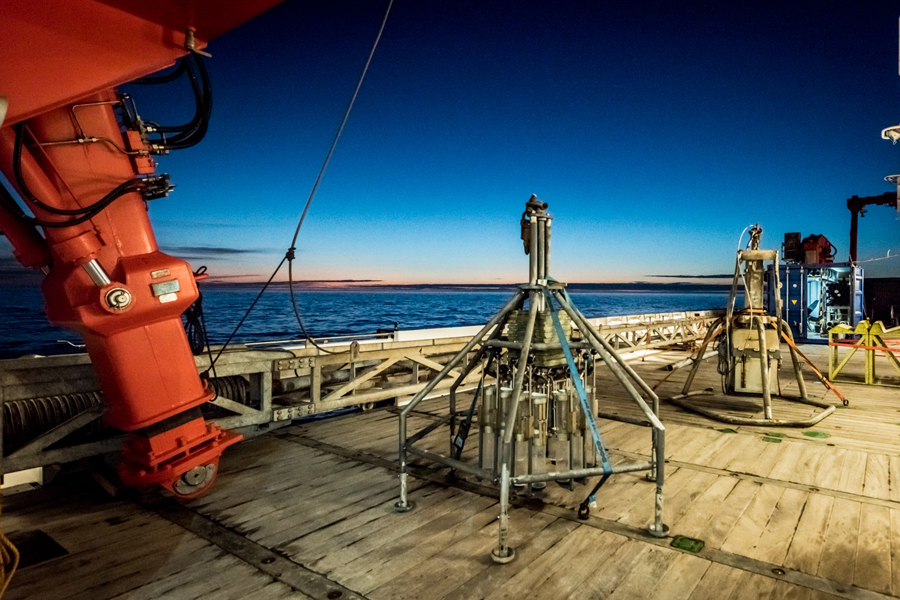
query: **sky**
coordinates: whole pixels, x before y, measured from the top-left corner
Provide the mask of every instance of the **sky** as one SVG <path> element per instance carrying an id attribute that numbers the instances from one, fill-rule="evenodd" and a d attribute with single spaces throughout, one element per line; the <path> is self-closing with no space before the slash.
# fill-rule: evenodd
<path id="1" fill-rule="evenodd" d="M 898 73 L 898 2 L 539 2 L 395 0 L 384 34 L 343 135 L 300 232 L 294 278 L 305 280 L 375 280 L 385 283 L 514 283 L 527 279 L 527 262 L 519 237 L 519 217 L 531 193 L 546 201 L 554 218 L 551 275 L 564 282 L 682 281 L 680 277 L 731 273 L 742 230 L 757 222 L 763 226 L 763 248 L 780 248 L 785 231 L 825 235 L 847 259 L 849 231 L 847 197 L 877 195 L 892 189 L 883 177 L 900 172 L 900 148 L 880 138 L 881 129 L 900 123 L 900 77 Z M 289 247 L 297 221 L 362 69 L 387 4 L 373 0 L 288 1 L 208 44 L 214 103 L 209 135 L 197 146 L 159 158 L 159 170 L 170 174 L 177 189 L 167 198 L 151 202 L 151 216 L 161 249 L 201 266 L 221 281 L 265 281 Z M 870 260 L 900 253 L 900 219 L 891 207 L 871 207 L 859 227 L 859 257 L 869 276 L 900 277 L 900 259 Z M 183 80 L 165 87 L 128 86 L 143 117 L 161 123 L 180 123 L 192 116 L 193 100 Z"/>

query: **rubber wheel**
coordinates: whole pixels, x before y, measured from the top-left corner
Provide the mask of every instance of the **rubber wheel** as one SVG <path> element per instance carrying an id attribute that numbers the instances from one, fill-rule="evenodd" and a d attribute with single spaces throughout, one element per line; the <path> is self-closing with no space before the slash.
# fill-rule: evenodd
<path id="1" fill-rule="evenodd" d="M 161 485 L 179 501 L 189 501 L 201 497 L 211 490 L 217 478 L 219 470 L 217 462 L 214 474 L 200 486 L 188 493 L 184 493 L 177 490 L 175 486 L 180 477 L 164 483 Z"/>

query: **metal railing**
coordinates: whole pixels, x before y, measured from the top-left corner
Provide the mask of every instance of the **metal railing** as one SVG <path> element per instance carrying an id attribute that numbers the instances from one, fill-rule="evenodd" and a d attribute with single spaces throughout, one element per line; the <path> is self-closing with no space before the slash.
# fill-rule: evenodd
<path id="1" fill-rule="evenodd" d="M 239 378 L 245 382 L 241 399 L 231 398 L 222 392 L 210 403 L 211 419 L 224 428 L 241 430 L 248 437 L 289 423 L 294 419 L 353 406 L 367 407 L 378 401 L 392 400 L 402 405 L 423 389 L 427 383 L 463 347 L 480 327 L 475 326 L 322 338 L 316 341 L 333 354 L 288 341 L 280 346 L 272 342 L 251 343 L 221 354 L 212 373 L 213 383 L 224 378 Z M 101 392 L 87 353 L 0 360 L 0 396 L 6 428 L 10 428 L 11 419 L 26 415 L 25 404 L 43 415 L 56 414 L 56 420 L 42 421 L 47 429 L 23 444 L 13 447 L 7 442 L 0 472 L 4 473 L 65 462 L 117 451 L 125 437 L 114 431 L 96 432 L 106 406 L 80 405 L 69 401 L 73 396 Z M 588 319 L 597 331 L 613 348 L 631 350 L 702 341 L 707 328 L 722 311 L 695 311 Z M 431 390 L 429 397 L 447 394 L 452 378 Z M 198 370 L 204 372 L 210 364 L 207 354 L 195 357 Z M 463 378 L 463 386 L 476 384 L 481 374 L 475 370 Z M 77 435 L 87 429 L 93 429 L 87 437 Z M 0 445 L 4 436 L 0 425 Z M 65 403 L 68 411 L 58 410 Z"/>

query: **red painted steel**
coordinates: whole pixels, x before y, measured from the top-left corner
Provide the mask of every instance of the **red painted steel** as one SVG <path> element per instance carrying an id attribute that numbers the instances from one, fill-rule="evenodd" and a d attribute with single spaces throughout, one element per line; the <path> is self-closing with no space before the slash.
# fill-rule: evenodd
<path id="1" fill-rule="evenodd" d="M 199 296 L 189 264 L 159 251 L 142 194 L 133 190 L 81 224 L 43 228 L 44 235 L 14 211 L 0 206 L 0 228 L 8 237 L 21 264 L 35 268 L 52 266 L 42 285 L 49 320 L 82 334 L 109 407 L 106 422 L 131 434 L 123 451 L 119 472 L 125 484 L 138 486 L 161 485 L 180 495 L 173 485 L 193 467 L 217 466 L 222 450 L 242 437 L 208 424 L 199 415 L 185 418 L 183 413 L 210 400 L 214 394 L 199 377 L 180 316 Z M 126 153 L 144 147 L 139 135 L 121 131 L 113 106 L 117 101 L 114 86 L 162 69 L 186 54 L 185 41 L 188 28 L 196 31 L 197 47 L 276 4 L 280 0 L 66 0 L 31 0 L 0 4 L 0 35 L 4 49 L 0 63 L 0 95 L 9 98 L 9 111 L 0 133 L 0 169 L 22 196 L 14 171 L 15 124 L 22 126 L 21 174 L 31 193 L 44 205 L 72 211 L 93 204 L 119 185 L 154 171 L 153 159 Z M 112 282 L 98 287 L 83 267 L 96 260 Z M 122 308 L 111 308 L 105 297 L 113 289 L 128 291 L 132 302 Z M 71 220 L 25 200 L 34 216 L 46 222 Z M 50 144 L 94 137 L 100 142 Z M 193 497 L 208 489 L 208 485 L 186 495 Z M 161 292 L 157 284 L 166 284 L 167 292 Z"/>
<path id="2" fill-rule="evenodd" d="M 198 49 L 204 47 L 206 43 L 274 6 L 282 0 L 30 0 L 0 1 L 0 38 L 3 50 L 0 60 L 0 95 L 9 98 L 8 125 L 77 101 L 91 94 L 117 86 L 169 66 L 186 53 L 184 46 L 186 30 L 195 29 Z"/>

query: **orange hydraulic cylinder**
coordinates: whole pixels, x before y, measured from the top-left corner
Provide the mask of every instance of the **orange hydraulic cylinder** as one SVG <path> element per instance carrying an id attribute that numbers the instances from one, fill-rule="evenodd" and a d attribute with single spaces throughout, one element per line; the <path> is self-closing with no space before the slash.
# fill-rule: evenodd
<path id="1" fill-rule="evenodd" d="M 45 235 L 55 263 L 42 285 L 50 321 L 79 332 L 84 338 L 109 405 L 108 422 L 115 427 L 128 431 L 139 429 L 211 398 L 198 376 L 180 316 L 199 295 L 188 263 L 159 252 L 141 194 L 132 192 L 122 196 L 89 221 L 70 227 L 45 228 Z M 125 147 L 110 103 L 117 99 L 111 91 L 75 105 L 59 109 L 28 121 L 21 161 L 22 176 L 31 192 L 41 201 L 61 209 L 78 209 L 97 201 L 116 186 L 135 177 L 130 157 L 119 150 Z M 10 181 L 15 182 L 12 160 L 15 133 L 7 127 L 2 133 L 2 168 Z M 94 259 L 108 272 L 111 283 L 99 289 L 81 266 Z M 132 300 L 123 310 L 109 309 L 104 299 L 111 289 L 125 289 Z M 110 141 L 39 146 L 39 142 L 57 142 L 89 137 Z M 73 217 L 55 215 L 35 207 L 35 214 L 46 220 L 64 221 Z M 160 289 L 173 291 L 154 295 Z"/>
<path id="2" fill-rule="evenodd" d="M 139 192 L 128 192 L 80 224 L 43 228 L 53 266 L 42 284 L 49 320 L 82 334 L 109 407 L 107 423 L 124 431 L 136 431 L 172 418 L 211 399 L 212 393 L 199 377 L 180 316 L 199 297 L 189 264 L 159 251 L 149 220 L 145 201 Z M 23 122 L 20 174 L 30 193 L 42 203 L 57 209 L 74 210 L 90 206 L 116 187 L 135 178 L 135 166 L 125 144 L 112 106 L 118 101 L 113 89 Z M 128 484 L 168 483 L 204 460 L 214 465 L 225 446 L 241 438 L 204 424 L 198 412 L 192 420 L 173 419 L 167 427 L 129 442 L 121 470 Z M 8 180 L 18 187 L 14 164 L 15 132 L 9 126 L 0 131 L 0 168 Z M 37 219 L 62 223 L 74 217 L 56 214 L 28 202 Z M 106 277 L 92 277 L 84 267 L 88 263 L 101 268 Z M 141 172 L 146 171 L 147 156 L 142 156 Z"/>

